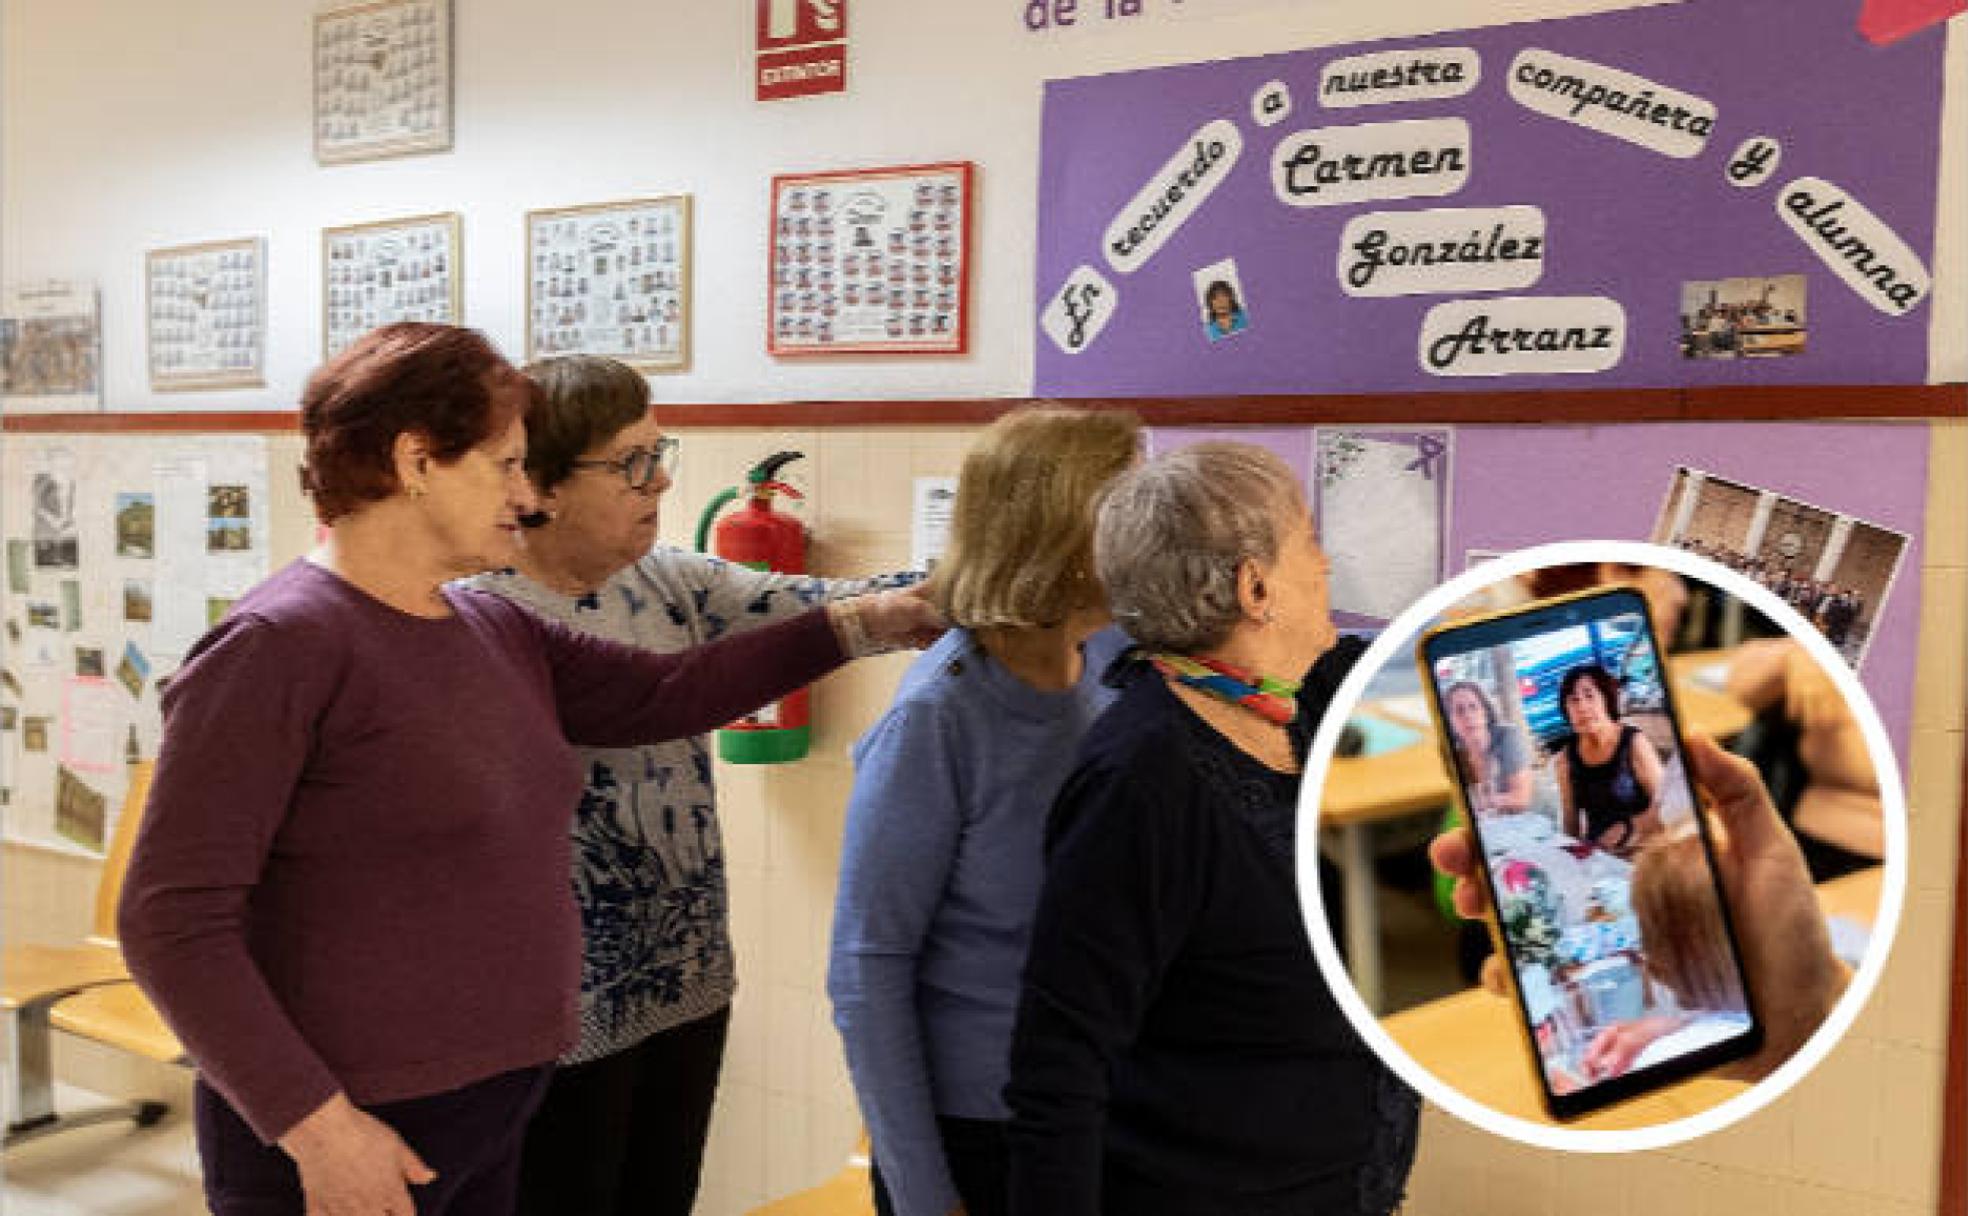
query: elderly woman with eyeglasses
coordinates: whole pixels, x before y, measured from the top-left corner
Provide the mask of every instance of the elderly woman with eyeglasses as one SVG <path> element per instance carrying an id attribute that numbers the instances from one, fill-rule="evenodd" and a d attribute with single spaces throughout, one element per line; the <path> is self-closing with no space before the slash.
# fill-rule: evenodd
<path id="1" fill-rule="evenodd" d="M 1208 443 L 1167 453 L 1116 480 L 1103 497 L 1096 529 L 1095 566 L 1116 620 L 1145 652 L 1124 676 L 1119 698 L 1094 726 L 1053 806 L 1046 837 L 1046 870 L 1026 963 L 1005 1096 L 1009 1109 L 1011 1216 L 1384 1216 L 1398 1206 L 1414 1149 L 1418 1103 L 1353 1032 L 1313 962 L 1297 897 L 1293 854 L 1300 773 L 1310 735 L 1363 645 L 1338 639 L 1329 613 L 1327 563 L 1294 473 L 1271 453 L 1242 444 Z"/>
<path id="2" fill-rule="evenodd" d="M 527 1132 L 521 1167 L 521 1212 L 687 1216 L 694 1202 L 735 988 L 722 848 L 707 735 L 635 747 L 578 749 L 585 786 L 572 823 L 573 887 L 584 930 L 580 1041 L 565 1055 Z M 658 425 L 643 376 L 620 361 L 567 355 L 523 368 L 543 398 L 528 422 L 527 469 L 540 497 L 512 570 L 482 576 L 475 584 L 585 633 L 667 653 L 788 619 L 820 603 L 917 581 L 913 574 L 858 580 L 828 580 L 758 571 L 698 553 L 655 546 L 661 500 L 672 483 L 679 443 Z"/>

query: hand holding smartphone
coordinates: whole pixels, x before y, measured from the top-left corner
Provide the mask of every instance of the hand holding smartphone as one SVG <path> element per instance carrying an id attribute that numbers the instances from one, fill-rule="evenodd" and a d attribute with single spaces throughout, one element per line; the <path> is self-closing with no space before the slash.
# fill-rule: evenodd
<path id="1" fill-rule="evenodd" d="M 1758 1051 L 1764 1040 L 1706 826 L 1699 814 L 1671 691 L 1643 597 L 1632 588 L 1606 588 L 1438 628 L 1419 642 L 1418 654 L 1443 744 L 1473 831 L 1493 920 L 1546 1105 L 1555 1118 L 1568 1119 Z"/>

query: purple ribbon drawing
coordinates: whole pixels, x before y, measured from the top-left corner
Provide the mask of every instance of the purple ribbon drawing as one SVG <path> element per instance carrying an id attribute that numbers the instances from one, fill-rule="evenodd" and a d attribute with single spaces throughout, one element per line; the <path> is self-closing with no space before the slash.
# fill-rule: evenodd
<path id="1" fill-rule="evenodd" d="M 1447 453 L 1447 445 L 1444 440 L 1433 434 L 1418 434 L 1412 437 L 1419 454 L 1415 460 L 1404 466 L 1403 471 L 1419 471 L 1425 479 L 1433 481 L 1438 464 Z"/>

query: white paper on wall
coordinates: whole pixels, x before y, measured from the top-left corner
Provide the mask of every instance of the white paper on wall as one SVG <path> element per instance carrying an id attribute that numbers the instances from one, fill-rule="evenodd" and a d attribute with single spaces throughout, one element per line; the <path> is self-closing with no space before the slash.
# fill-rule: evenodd
<path id="1" fill-rule="evenodd" d="M 1450 433 L 1445 430 L 1393 433 L 1322 429 L 1317 433 L 1313 496 L 1321 543 L 1332 560 L 1331 592 L 1333 612 L 1382 620 L 1390 619 L 1436 585 L 1440 578 L 1450 453 Z"/>

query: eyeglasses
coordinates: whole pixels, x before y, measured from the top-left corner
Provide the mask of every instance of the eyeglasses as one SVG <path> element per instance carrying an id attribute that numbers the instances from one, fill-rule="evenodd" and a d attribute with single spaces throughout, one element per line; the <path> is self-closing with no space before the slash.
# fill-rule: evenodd
<path id="1" fill-rule="evenodd" d="M 597 468 L 610 470 L 621 476 L 631 490 L 640 490 L 651 484 L 660 470 L 666 479 L 674 480 L 679 461 L 680 441 L 672 436 L 663 436 L 653 448 L 635 448 L 615 460 L 581 459 L 570 462 L 572 468 Z"/>

